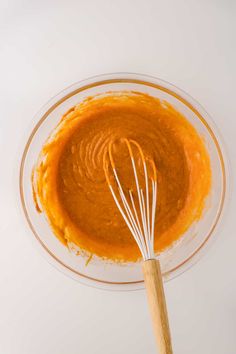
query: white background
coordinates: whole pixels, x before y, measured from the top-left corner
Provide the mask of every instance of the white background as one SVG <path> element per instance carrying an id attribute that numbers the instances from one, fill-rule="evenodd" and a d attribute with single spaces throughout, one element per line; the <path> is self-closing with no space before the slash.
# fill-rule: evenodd
<path id="1" fill-rule="evenodd" d="M 179 86 L 200 101 L 213 118 L 223 135 L 234 172 L 236 163 L 236 4 L 235 0 L 118 0 L 79 0 L 75 1 L 31 0 L 0 0 L 0 238 L 0 354 L 122 354 L 151 354 L 156 352 L 144 291 L 124 293 L 103 291 L 85 287 L 68 278 L 50 266 L 32 246 L 30 232 L 26 225 L 20 208 L 18 188 L 19 160 L 27 137 L 33 124 L 33 115 L 52 96 L 65 87 L 77 81 L 96 74 L 121 71 L 137 72 L 154 75 Z M 203 259 L 189 271 L 165 285 L 175 354 L 236 354 L 236 224 L 233 212 L 236 208 L 236 195 L 233 189 L 231 195 L 232 199 L 227 219 L 216 241 Z"/>

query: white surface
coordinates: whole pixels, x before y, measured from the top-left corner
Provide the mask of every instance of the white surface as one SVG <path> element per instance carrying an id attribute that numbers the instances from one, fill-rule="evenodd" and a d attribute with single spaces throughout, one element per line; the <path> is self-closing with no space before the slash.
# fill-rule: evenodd
<path id="1" fill-rule="evenodd" d="M 0 163 L 0 236 L 0 354 L 79 354 L 156 353 L 144 292 L 112 293 L 85 287 L 64 276 L 48 264 L 30 244 L 30 230 L 26 226 L 19 206 L 18 185 L 19 159 L 35 113 L 50 97 L 71 83 L 96 74 L 118 71 L 130 71 L 150 74 L 168 80 L 188 92 L 202 104 L 214 119 L 225 139 L 234 172 L 236 163 L 235 83 L 236 77 L 236 4 L 234 0 L 168 0 L 72 1 L 0 0 Z M 227 220 L 216 242 L 203 259 L 189 271 L 166 285 L 166 290 L 175 354 L 236 354 L 235 328 L 236 324 L 236 225 L 232 210 L 236 208 L 234 189 L 231 194 L 232 201 Z"/>

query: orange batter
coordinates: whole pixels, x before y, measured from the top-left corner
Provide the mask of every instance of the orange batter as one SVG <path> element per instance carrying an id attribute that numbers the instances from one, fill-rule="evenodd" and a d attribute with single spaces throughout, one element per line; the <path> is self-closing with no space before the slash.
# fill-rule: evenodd
<path id="1" fill-rule="evenodd" d="M 43 148 L 34 175 L 34 190 L 41 208 L 45 213 L 55 234 L 64 244 L 73 243 L 83 250 L 104 258 L 119 261 L 136 261 L 140 256 L 140 252 L 114 201 L 106 181 L 104 171 L 104 156 L 107 152 L 109 143 L 113 141 L 113 149 L 118 172 L 121 176 L 124 187 L 131 183 L 130 158 L 127 150 L 122 143 L 124 138 L 135 140 L 141 147 L 147 160 L 154 161 L 157 171 L 158 188 L 157 209 L 155 227 L 155 249 L 159 252 L 171 246 L 173 242 L 179 239 L 194 221 L 200 218 L 204 208 L 204 203 L 211 187 L 211 171 L 209 157 L 203 141 L 191 124 L 169 104 L 147 95 L 135 92 L 120 92 L 89 98 L 79 105 L 72 108 L 65 114 Z"/>

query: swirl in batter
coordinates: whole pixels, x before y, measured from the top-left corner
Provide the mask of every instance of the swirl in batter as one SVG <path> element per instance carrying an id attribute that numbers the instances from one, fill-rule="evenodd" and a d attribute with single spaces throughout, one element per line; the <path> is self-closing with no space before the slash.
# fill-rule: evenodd
<path id="1" fill-rule="evenodd" d="M 122 139 L 132 139 L 140 145 L 147 160 L 154 161 L 157 172 L 158 188 L 157 209 L 155 227 L 155 251 L 160 252 L 169 247 L 185 233 L 192 223 L 201 217 L 206 199 L 211 187 L 211 170 L 209 157 L 203 141 L 193 126 L 177 111 L 169 104 L 147 95 L 135 92 L 119 92 L 90 98 L 72 108 L 64 115 L 44 146 L 34 173 L 34 189 L 37 199 L 55 234 L 64 244 L 73 243 L 83 250 L 103 258 L 118 261 L 136 261 L 140 256 L 140 252 L 131 234 L 117 208 L 108 187 L 104 173 L 104 156 L 107 152 L 108 145 L 113 142 L 117 170 L 122 177 L 123 186 L 131 185 L 130 158 L 122 143 Z"/>

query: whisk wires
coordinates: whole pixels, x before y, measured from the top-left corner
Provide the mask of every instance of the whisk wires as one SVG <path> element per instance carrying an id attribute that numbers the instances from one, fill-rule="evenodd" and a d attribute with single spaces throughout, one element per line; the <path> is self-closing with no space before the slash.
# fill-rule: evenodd
<path id="1" fill-rule="evenodd" d="M 153 259 L 155 255 L 154 252 L 154 236 L 155 218 L 157 198 L 157 175 L 155 165 L 153 160 L 150 161 L 153 174 L 151 178 L 151 192 L 149 196 L 149 184 L 148 171 L 145 157 L 141 146 L 134 140 L 123 139 L 123 141 L 126 145 L 130 156 L 134 176 L 138 202 L 135 203 L 134 193 L 130 188 L 126 194 L 126 196 L 117 172 L 112 152 L 113 148 L 113 143 L 111 142 L 108 147 L 108 151 L 106 157 L 104 157 L 104 170 L 107 182 L 115 202 L 137 244 L 144 260 Z M 139 177 L 137 171 L 135 159 L 132 146 L 136 148 L 140 157 L 144 174 L 145 187 L 142 189 L 139 182 Z M 116 185 L 116 191 L 112 184 L 109 174 L 109 169 L 112 169 Z M 117 196 L 117 190 L 119 196 Z"/>

